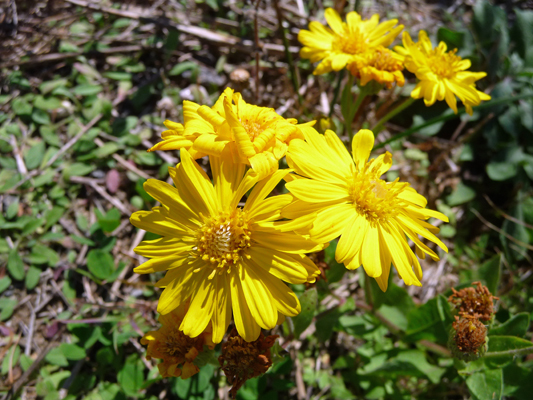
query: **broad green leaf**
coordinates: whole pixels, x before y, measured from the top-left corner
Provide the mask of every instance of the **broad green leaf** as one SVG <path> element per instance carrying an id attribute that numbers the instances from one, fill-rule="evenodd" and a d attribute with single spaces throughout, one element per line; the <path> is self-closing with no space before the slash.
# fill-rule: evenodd
<path id="1" fill-rule="evenodd" d="M 169 76 L 174 76 L 179 75 L 188 70 L 197 69 L 199 68 L 197 63 L 192 61 L 186 61 L 175 65 L 168 73 Z"/>
<path id="2" fill-rule="evenodd" d="M 10 286 L 12 282 L 11 278 L 7 275 L 2 278 L 0 278 L 0 294 L 4 292 Z"/>
<path id="3" fill-rule="evenodd" d="M 533 10 L 521 10 L 517 8 L 515 11 L 516 19 L 513 31 L 513 37 L 516 42 L 518 52 L 528 67 L 533 67 L 533 33 L 531 28 L 533 25 Z"/>
<path id="4" fill-rule="evenodd" d="M 39 87 L 40 90 L 43 95 L 45 95 L 51 92 L 55 89 L 61 87 L 66 87 L 69 80 L 65 79 L 55 79 L 57 80 L 47 81 L 43 82 Z"/>
<path id="5" fill-rule="evenodd" d="M 0 298 L 0 321 L 5 321 L 10 318 L 13 313 L 14 308 L 18 303 L 19 302 L 15 299 L 5 298 Z"/>
<path id="6" fill-rule="evenodd" d="M 67 359 L 60 348 L 58 347 L 49 351 L 45 358 L 46 361 L 53 365 L 64 367 L 67 367 L 69 364 Z"/>
<path id="7" fill-rule="evenodd" d="M 331 241 L 329 246 L 324 250 L 325 254 L 325 261 L 329 267 L 326 271 L 326 276 L 328 284 L 334 283 L 340 281 L 344 275 L 347 270 L 344 264 L 338 263 L 335 259 L 335 254 L 338 242 L 336 239 Z"/>
<path id="8" fill-rule="evenodd" d="M 59 137 L 52 127 L 44 125 L 39 128 L 41 136 L 47 144 L 57 147 L 60 147 L 62 144 L 59 138 Z"/>
<path id="9" fill-rule="evenodd" d="M 456 48 L 459 49 L 463 46 L 463 44 L 465 33 L 461 32 L 454 31 L 444 27 L 440 27 L 437 32 L 437 38 L 438 42 L 443 41 L 447 44 L 449 50 L 452 50 Z"/>
<path id="10" fill-rule="evenodd" d="M 137 355 L 136 353 L 127 358 L 123 368 L 117 373 L 117 379 L 122 389 L 126 394 L 127 396 L 135 398 L 141 396 L 140 389 L 142 388 L 144 381 L 144 365 Z"/>
<path id="11" fill-rule="evenodd" d="M 433 340 L 442 343 L 447 343 L 448 339 L 448 333 L 451 326 L 452 318 L 449 304 L 446 298 L 441 295 L 429 301 L 418 308 L 412 310 L 408 315 L 408 324 L 405 341 L 415 341 L 423 339 Z"/>
<path id="12" fill-rule="evenodd" d="M 54 267 L 59 261 L 59 257 L 58 253 L 51 248 L 40 244 L 37 244 L 32 247 L 32 250 L 29 256 L 25 257 L 29 263 L 38 265 L 45 264 L 50 265 L 48 266 Z"/>
<path id="13" fill-rule="evenodd" d="M 24 158 L 25 163 L 28 170 L 36 169 L 41 163 L 43 159 L 45 151 L 45 141 L 40 141 L 35 144 L 25 153 Z"/>
<path id="14" fill-rule="evenodd" d="M 111 254 L 102 250 L 95 249 L 89 251 L 87 258 L 87 266 L 90 272 L 94 274 L 97 278 L 101 279 L 105 279 L 109 277 L 114 271 L 114 260 Z"/>
<path id="15" fill-rule="evenodd" d="M 70 360 L 80 360 L 84 358 L 85 358 L 86 354 L 85 350 L 81 347 L 78 346 L 74 344 L 66 343 L 62 343 L 59 347 L 59 348 L 67 359 Z"/>
<path id="16" fill-rule="evenodd" d="M 18 115 L 30 115 L 32 111 L 32 106 L 24 99 L 20 98 L 16 98 L 12 101 L 11 106 L 12 110 Z"/>
<path id="17" fill-rule="evenodd" d="M 37 285 L 39 281 L 41 273 L 42 273 L 41 269 L 37 268 L 33 266 L 30 266 L 26 274 L 25 281 L 25 285 L 27 290 L 31 290 L 35 288 Z"/>
<path id="18" fill-rule="evenodd" d="M 49 115 L 46 111 L 36 108 L 34 108 L 32 112 L 32 113 L 31 117 L 34 122 L 41 125 L 47 125 L 51 123 L 51 120 Z"/>
<path id="19" fill-rule="evenodd" d="M 114 142 L 107 142 L 109 143 L 105 143 L 102 147 L 100 147 L 93 151 L 94 156 L 98 158 L 103 158 L 108 156 L 114 153 L 116 153 L 119 148 L 118 144 Z M 146 153 L 149 154 L 151 153 Z"/>
<path id="20" fill-rule="evenodd" d="M 20 347 L 17 345 L 13 345 L 8 349 L 6 355 L 5 353 L 3 358 L 4 358 L 2 362 L 1 371 L 2 375 L 6 375 L 10 369 L 10 364 L 12 368 L 17 365 L 21 352 Z"/>
<path id="21" fill-rule="evenodd" d="M 63 174 L 66 180 L 67 179 L 68 179 L 72 176 L 83 176 L 88 174 L 94 170 L 96 166 L 87 164 L 85 163 L 77 162 L 67 166 L 63 169 Z"/>
<path id="22" fill-rule="evenodd" d="M 61 217 L 65 214 L 65 210 L 64 208 L 55 206 L 50 210 L 45 213 L 46 219 L 46 224 L 44 228 L 46 230 L 57 223 Z"/>
<path id="23" fill-rule="evenodd" d="M 61 107 L 61 100 L 53 96 L 46 97 L 38 95 L 39 96 L 36 96 L 33 104 L 35 108 L 37 108 L 46 111 L 57 109 Z"/>
<path id="24" fill-rule="evenodd" d="M 510 350 L 518 350 L 526 348 L 531 347 L 533 348 L 533 342 L 514 336 L 494 336 L 490 335 L 488 353 L 498 352 L 502 352 Z"/>
<path id="25" fill-rule="evenodd" d="M 503 181 L 511 178 L 517 175 L 518 169 L 517 165 L 509 162 L 492 162 L 486 165 L 486 171 L 488 175 L 492 180 L 497 181 Z"/>
<path id="26" fill-rule="evenodd" d="M 504 323 L 490 329 L 489 335 L 497 335 L 516 336 L 523 337 L 526 333 L 529 327 L 530 323 L 530 318 L 528 312 L 524 312 L 516 315 L 512 317 Z"/>
<path id="27" fill-rule="evenodd" d="M 503 388 L 503 376 L 502 369 L 489 369 L 471 374 L 466 380 L 467 385 L 471 392 L 475 400 L 497 400 L 501 399 Z"/>
<path id="28" fill-rule="evenodd" d="M 462 204 L 470 201 L 475 198 L 476 194 L 474 190 L 468 186 L 461 182 L 459 182 L 455 189 L 451 194 L 446 197 L 446 201 L 450 206 L 454 206 Z"/>
<path id="29" fill-rule="evenodd" d="M 311 323 L 314 317 L 317 305 L 318 296 L 316 288 L 312 288 L 305 291 L 299 298 L 301 306 L 301 312 L 296 316 L 292 318 L 294 326 L 294 333 L 296 338 L 299 338 L 303 332 Z"/>
<path id="30" fill-rule="evenodd" d="M 501 269 L 503 254 L 501 255 L 496 255 L 487 261 L 482 264 L 479 268 L 479 275 L 481 280 L 483 281 L 490 292 L 495 295 L 497 291 L 500 279 Z"/>
<path id="31" fill-rule="evenodd" d="M 8 258 L 7 264 L 7 268 L 10 274 L 14 279 L 19 281 L 23 279 L 25 275 L 24 264 L 18 250 L 15 248 L 10 251 Z"/>
<path id="32" fill-rule="evenodd" d="M 104 89 L 101 85 L 89 84 L 82 84 L 77 86 L 73 89 L 73 93 L 76 95 L 81 96 L 86 96 L 95 95 L 99 93 Z"/>
<path id="33" fill-rule="evenodd" d="M 17 214 L 19 210 L 19 199 L 18 197 L 13 201 L 11 203 L 7 208 L 6 213 L 6 217 L 8 220 L 12 220 Z"/>

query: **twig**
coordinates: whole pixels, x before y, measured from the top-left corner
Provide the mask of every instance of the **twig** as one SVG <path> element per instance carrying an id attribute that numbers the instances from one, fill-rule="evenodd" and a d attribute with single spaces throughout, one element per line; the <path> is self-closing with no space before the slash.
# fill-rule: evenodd
<path id="1" fill-rule="evenodd" d="M 259 99 L 259 88 L 260 82 L 259 84 L 260 58 L 260 46 L 258 30 L 258 10 L 261 0 L 257 0 L 254 6 L 255 10 L 254 15 L 254 32 L 255 54 L 255 67 L 254 71 L 255 91 L 255 101 L 257 102 Z"/>
<path id="2" fill-rule="evenodd" d="M 128 216 L 131 214 L 127 207 L 123 205 L 120 201 L 113 197 L 108 194 L 106 190 L 98 185 L 95 180 L 90 178 L 73 176 L 74 177 L 70 177 L 70 181 L 77 183 L 87 184 L 95 190 L 99 194 L 124 214 Z"/>
<path id="3" fill-rule="evenodd" d="M 529 229 L 533 229 L 533 225 L 531 225 L 508 214 L 494 204 L 492 200 L 485 194 L 483 194 L 484 197 L 491 207 L 495 209 L 498 212 L 505 218 L 509 220 L 525 227 Z"/>
<path id="4" fill-rule="evenodd" d="M 17 167 L 19 173 L 25 176 L 28 172 L 27 168 L 25 164 L 20 150 L 17 143 L 16 139 L 14 135 L 11 135 L 10 138 L 9 142 L 10 144 L 13 148 L 13 152 Z"/>
<path id="5" fill-rule="evenodd" d="M 478 211 L 471 207 L 470 211 L 476 215 L 487 227 L 501 234 L 518 245 L 525 248 L 530 249 L 528 250 L 533 250 L 533 246 L 530 245 L 519 240 L 515 238 L 509 234 L 486 220 Z"/>
<path id="6" fill-rule="evenodd" d="M 145 179 L 148 179 L 153 178 L 133 165 L 127 162 L 124 158 L 117 154 L 113 154 L 112 157 L 123 166 L 132 172 L 136 174 Z M 104 144 L 99 138 L 95 138 L 94 141 L 96 145 L 103 148 Z"/>

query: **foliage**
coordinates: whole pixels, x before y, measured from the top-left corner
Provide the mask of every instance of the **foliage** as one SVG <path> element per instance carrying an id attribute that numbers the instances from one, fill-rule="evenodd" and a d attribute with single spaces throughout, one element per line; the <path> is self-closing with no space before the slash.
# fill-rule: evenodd
<path id="1" fill-rule="evenodd" d="M 145 360 L 139 337 L 156 326 L 154 278 L 139 281 L 130 271 L 140 261 L 131 251 L 137 232 L 129 226 L 128 217 L 132 210 L 147 209 L 157 205 L 141 186 L 147 177 L 168 178 L 167 166 L 178 162 L 173 154 L 164 159 L 146 151 L 159 136 L 164 118 L 180 119 L 182 99 L 211 104 L 225 86 L 212 76 L 223 75 L 242 61 L 242 54 L 223 53 L 214 46 L 182 43 L 186 36 L 168 28 L 147 29 L 137 20 L 73 6 L 76 22 L 52 21 L 50 27 L 67 30 L 57 43 L 58 54 L 80 52 L 55 64 L 25 64 L 1 69 L 5 90 L 0 96 L 0 307 L 2 393 L 15 386 L 19 397 L 33 389 L 38 399 L 108 399 L 147 398 L 214 399 L 227 389 L 216 361 L 220 348 L 206 355 L 200 373 L 188 380 L 160 378 L 155 364 Z M 523 355 L 531 352 L 533 214 L 532 186 L 533 174 L 533 11 L 516 9 L 509 12 L 486 1 L 478 1 L 472 9 L 463 5 L 443 17 L 446 27 L 441 27 L 435 35 L 472 62 L 474 71 L 488 71 L 486 84 L 495 103 L 475 108 L 472 118 L 462 114 L 459 121 L 444 107 L 427 108 L 416 103 L 392 119 L 391 130 L 380 139 L 399 139 L 389 142 L 401 167 L 388 178 L 401 174 L 427 192 L 430 202 L 451 218 L 449 226 L 440 226 L 450 248 L 441 282 L 424 281 L 434 292 L 408 290 L 391 274 L 388 292 L 382 293 L 376 283 L 334 261 L 335 241 L 318 257 L 326 278 L 313 287 L 294 285 L 302 304 L 302 313 L 273 332 L 283 336 L 272 350 L 275 364 L 265 375 L 249 380 L 237 394 L 240 399 L 328 398 L 333 399 L 433 398 L 528 399 L 533 389 L 532 361 Z M 468 363 L 452 358 L 447 347 L 454 314 L 447 300 L 450 286 L 463 287 L 478 279 L 500 298 L 494 320 L 489 325 L 486 355 Z M 263 93 L 263 103 L 280 106 L 279 98 L 294 101 L 286 114 L 304 120 L 318 119 L 321 86 L 332 99 L 337 80 L 332 75 L 311 79 L 312 66 L 303 59 L 288 67 L 281 55 L 260 60 L 262 89 L 274 81 L 274 94 Z M 197 1 L 198 13 L 225 20 L 230 34 L 253 38 L 253 21 L 219 1 Z M 301 98 L 288 90 L 292 85 L 283 71 L 295 67 L 302 83 L 317 84 Z M 132 53 L 97 53 L 119 43 L 122 37 L 145 47 Z M 265 21 L 257 34 L 266 42 L 275 42 L 277 28 Z M 331 125 L 342 127 L 342 115 L 356 112 L 332 107 Z M 17 387 L 17 379 L 30 369 L 25 388 Z M 313 3 L 306 12 L 309 16 L 323 12 Z M 372 105 L 377 109 L 389 100 L 378 96 Z M 430 278 L 439 268 L 429 264 Z M 38 366 L 34 364 L 39 354 L 46 355 Z M 304 27 L 292 17 L 291 26 Z M 471 15 L 471 26 L 461 21 Z M 254 92 L 245 88 L 244 93 L 251 97 Z M 255 60 L 248 52 L 246 62 Z"/>

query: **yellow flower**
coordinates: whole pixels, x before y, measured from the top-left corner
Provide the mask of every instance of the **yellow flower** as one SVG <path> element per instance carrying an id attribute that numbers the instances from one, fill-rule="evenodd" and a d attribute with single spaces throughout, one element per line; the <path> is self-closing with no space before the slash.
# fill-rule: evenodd
<path id="1" fill-rule="evenodd" d="M 158 150 L 184 149 L 194 151 L 193 157 L 197 158 L 206 155 L 219 157 L 223 155 L 232 159 L 236 163 L 243 163 L 251 166 L 254 171 L 259 174 L 260 179 L 265 177 L 277 170 L 279 160 L 285 155 L 289 142 L 295 138 L 303 138 L 295 119 L 286 119 L 278 115 L 273 109 L 249 104 L 244 101 L 240 93 L 234 93 L 232 89 L 226 88 L 213 107 L 203 106 L 188 101 L 184 101 L 184 126 L 165 120 L 165 125 L 172 130 L 163 132 L 163 140 L 148 151 Z"/>
<path id="2" fill-rule="evenodd" d="M 279 221 L 281 209 L 293 200 L 288 194 L 265 198 L 289 171 L 280 169 L 267 178 L 258 182 L 258 176 L 250 170 L 244 175 L 245 166 L 223 158 L 210 157 L 214 185 L 186 150 L 181 150 L 181 164 L 168 170 L 176 186 L 152 179 L 144 183 L 145 191 L 163 205 L 149 211 L 138 211 L 131 216 L 130 221 L 136 227 L 161 235 L 159 239 L 144 241 L 135 249 L 136 253 L 151 259 L 134 269 L 138 273 L 168 271 L 163 279 L 157 282 L 157 286 L 165 288 L 159 300 L 158 310 L 163 316 L 189 300 L 191 305 L 179 327 L 186 336 L 195 337 L 205 330 L 211 320 L 213 328 L 213 342 L 217 343 L 221 341 L 230 322 L 232 310 L 236 327 L 240 335 L 248 341 L 257 340 L 261 328 L 270 329 L 282 322 L 285 316 L 296 316 L 300 311 L 300 304 L 292 290 L 282 282 L 298 283 L 313 282 L 320 271 L 304 253 L 321 250 L 324 246 L 293 232 L 309 229 L 314 218 L 313 214 L 291 221 Z M 243 208 L 238 207 L 239 201 L 251 190 Z"/>
<path id="3" fill-rule="evenodd" d="M 462 58 L 456 54 L 456 49 L 448 52 L 446 44 L 442 41 L 434 50 L 426 31 L 419 31 L 419 43 L 414 43 L 407 32 L 403 33 L 403 47 L 396 46 L 394 50 L 406 57 L 404 63 L 409 71 L 414 73 L 420 81 L 410 95 L 416 99 L 423 98 L 427 107 L 434 104 L 436 100 L 444 100 L 453 111 L 457 114 L 457 102 L 455 95 L 462 101 L 469 115 L 473 114 L 472 106 L 478 106 L 482 100 L 491 100 L 490 96 L 476 89 L 475 82 L 486 76 L 486 72 L 474 72 L 466 71 L 471 65 L 470 60 Z"/>
<path id="4" fill-rule="evenodd" d="M 211 349 L 215 348 L 211 339 L 212 331 L 210 324 L 205 331 L 195 338 L 191 338 L 178 329 L 186 313 L 188 305 L 185 303 L 166 315 L 160 315 L 159 321 L 162 325 L 158 330 L 148 332 L 141 339 L 140 343 L 147 346 L 147 353 L 146 357 L 149 361 L 152 358 L 163 359 L 162 363 L 158 364 L 158 368 L 162 377 L 180 377 L 185 380 L 199 372 L 199 368 L 193 363 L 198 354 L 203 351 L 204 345 Z"/>
<path id="5" fill-rule="evenodd" d="M 374 144 L 374 137 L 371 131 L 363 129 L 355 135 L 352 143 L 353 159 L 334 132 L 328 130 L 323 136 L 310 127 L 303 130 L 306 141 L 298 140 L 291 143 L 287 156 L 288 163 L 299 175 L 285 185 L 298 200 L 284 209 L 282 215 L 290 219 L 313 212 L 319 212 L 310 232 L 313 239 L 320 242 L 327 242 L 341 235 L 336 250 L 336 260 L 345 264 L 348 269 L 355 269 L 362 265 L 369 276 L 375 278 L 381 289 L 386 291 L 391 262 L 395 266 L 400 276 L 407 285 L 421 286 L 422 269 L 417 258 L 410 249 L 407 238 L 414 242 L 417 255 L 422 259 L 427 254 L 437 261 L 439 257 L 419 239 L 419 235 L 433 242 L 447 252 L 446 246 L 433 234 L 440 230 L 424 221 L 431 217 L 449 221 L 446 216 L 436 211 L 425 208 L 427 200 L 406 183 L 385 181 L 380 178 L 392 165 L 392 157 L 388 152 L 375 159 L 367 161 Z"/>
<path id="6" fill-rule="evenodd" d="M 337 12 L 329 7 L 325 12 L 325 18 L 331 29 L 316 21 L 309 22 L 309 30 L 301 30 L 298 35 L 298 39 L 304 46 L 300 51 L 300 56 L 313 62 L 322 60 L 313 73 L 317 75 L 333 71 L 339 71 L 352 61 L 354 55 L 359 55 L 372 50 L 381 46 L 389 46 L 402 29 L 403 25 L 394 26 L 399 22 L 395 19 L 379 24 L 379 17 L 376 13 L 369 20 L 362 20 L 360 15 L 355 12 L 348 13 L 346 17 L 347 23 L 343 22 Z"/>
<path id="7" fill-rule="evenodd" d="M 404 77 L 401 71 L 403 70 L 403 56 L 381 46 L 377 48 L 354 57 L 354 61 L 350 63 L 347 67 L 351 74 L 360 79 L 360 85 L 364 86 L 369 82 L 373 80 L 385 85 L 390 89 L 395 81 L 399 86 L 403 86 L 405 81 Z"/>

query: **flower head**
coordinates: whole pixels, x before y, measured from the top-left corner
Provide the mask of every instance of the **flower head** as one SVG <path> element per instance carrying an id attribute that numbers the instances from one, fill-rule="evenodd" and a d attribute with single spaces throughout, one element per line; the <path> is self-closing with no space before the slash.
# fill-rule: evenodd
<path id="1" fill-rule="evenodd" d="M 317 75 L 340 70 L 353 61 L 355 55 L 360 55 L 373 50 L 381 46 L 389 46 L 403 28 L 403 25 L 394 26 L 398 23 L 396 19 L 379 23 L 379 17 L 376 13 L 369 20 L 363 20 L 357 12 L 349 12 L 346 17 L 346 22 L 342 21 L 338 13 L 332 7 L 325 10 L 325 17 L 331 29 L 316 21 L 309 22 L 309 30 L 301 30 L 298 35 L 298 39 L 304 46 L 300 51 L 300 56 L 313 62 L 321 61 L 313 73 Z"/>
<path id="2" fill-rule="evenodd" d="M 456 50 L 448 51 L 445 43 L 441 42 L 434 50 L 426 31 L 419 31 L 419 43 L 414 43 L 407 32 L 403 33 L 403 47 L 397 46 L 395 50 L 405 57 L 404 65 L 409 71 L 414 73 L 420 81 L 410 94 L 414 99 L 423 98 L 426 106 L 431 106 L 438 100 L 444 100 L 453 111 L 457 114 L 457 104 L 456 95 L 463 103 L 468 113 L 472 115 L 472 106 L 478 106 L 482 100 L 491 100 L 490 96 L 480 91 L 476 90 L 475 85 L 476 81 L 486 76 L 485 72 L 474 72 L 466 71 L 471 65 L 470 61 L 462 58 L 456 54 Z"/>
<path id="3" fill-rule="evenodd" d="M 313 239 L 320 242 L 328 242 L 340 235 L 335 257 L 338 262 L 343 262 L 348 269 L 355 269 L 362 265 L 369 276 L 375 278 L 381 289 L 386 291 L 391 263 L 396 267 L 401 278 L 409 285 L 421 286 L 422 269 L 418 260 L 409 246 L 407 238 L 414 242 L 416 253 L 422 259 L 426 254 L 438 261 L 438 255 L 419 240 L 419 235 L 433 242 L 447 252 L 446 246 L 433 234 L 440 230 L 425 221 L 431 217 L 449 221 L 446 216 L 436 211 L 424 208 L 428 201 L 406 183 L 385 181 L 380 177 L 392 166 L 392 157 L 388 152 L 368 161 L 374 142 L 373 132 L 361 129 L 355 136 L 352 143 L 353 159 L 349 154 L 344 145 L 333 131 L 327 131 L 323 136 L 310 127 L 303 130 L 307 142 L 298 140 L 291 143 L 287 156 L 288 163 L 299 176 L 293 176 L 293 180 L 287 183 L 286 187 L 298 200 L 284 209 L 282 215 L 292 219 L 310 212 L 318 212 L 310 234 Z"/>
<path id="4" fill-rule="evenodd" d="M 405 80 L 402 72 L 403 68 L 403 57 L 396 53 L 381 46 L 380 47 L 364 53 L 353 58 L 353 61 L 347 67 L 351 74 L 360 78 L 360 85 L 364 86 L 372 80 L 391 88 L 394 82 L 403 87 Z"/>
<path id="5" fill-rule="evenodd" d="M 163 182 L 150 179 L 143 184 L 146 192 L 163 204 L 149 211 L 138 211 L 131 216 L 130 222 L 137 227 L 158 234 L 161 238 L 142 242 L 134 252 L 150 259 L 134 270 L 139 273 L 169 271 L 156 285 L 164 288 L 157 309 L 163 316 L 189 300 L 190 306 L 179 326 L 186 336 L 195 337 L 204 331 L 211 320 L 213 328 L 213 343 L 221 342 L 230 322 L 232 312 L 238 332 L 247 341 L 257 340 L 261 328 L 270 329 L 283 320 L 284 316 L 294 316 L 300 312 L 300 304 L 292 290 L 282 282 L 298 283 L 313 282 L 320 271 L 304 253 L 321 250 L 324 246 L 313 241 L 305 234 L 315 217 L 311 215 L 291 221 L 279 221 L 281 209 L 292 201 L 292 195 L 267 196 L 289 171 L 281 169 L 260 182 L 257 175 L 250 170 L 244 175 L 244 164 L 235 164 L 225 158 L 210 157 L 213 183 L 186 150 L 181 150 L 181 164 L 168 169 L 176 187 Z M 243 208 L 237 206 L 244 195 L 251 190 Z"/>
<path id="6" fill-rule="evenodd" d="M 470 287 L 464 288 L 458 291 L 452 288 L 453 294 L 449 297 L 448 301 L 454 305 L 458 311 L 460 315 L 469 315 L 471 316 L 487 322 L 491 320 L 494 314 L 494 307 L 493 300 L 498 298 L 492 295 L 488 289 L 479 282 L 474 282 L 475 287 Z"/>
<path id="7" fill-rule="evenodd" d="M 141 344 L 147 345 L 147 353 L 146 357 L 149 361 L 152 358 L 163 359 L 162 363 L 158 364 L 158 368 L 162 377 L 180 377 L 185 380 L 199 372 L 199 368 L 193 363 L 198 354 L 203 351 L 204 345 L 211 349 L 215 348 L 211 339 L 212 333 L 210 325 L 199 336 L 192 338 L 186 335 L 178 329 L 186 313 L 188 305 L 185 303 L 166 315 L 160 315 L 159 322 L 163 325 L 157 330 L 146 333 L 141 339 Z"/>
<path id="8" fill-rule="evenodd" d="M 234 163 L 241 163 L 250 165 L 255 172 L 259 174 L 259 178 L 264 178 L 278 169 L 278 161 L 285 155 L 289 142 L 295 138 L 303 138 L 295 119 L 286 119 L 277 114 L 273 109 L 249 104 L 244 101 L 240 93 L 234 93 L 232 89 L 226 88 L 213 107 L 201 106 L 192 102 L 184 101 L 184 126 L 166 120 L 164 124 L 172 130 L 163 132 L 162 136 L 163 140 L 149 150 L 189 149 L 194 152 L 193 157 L 198 158 L 205 155 L 219 157 L 223 155 L 232 159 Z"/>
<path id="9" fill-rule="evenodd" d="M 449 347 L 454 356 L 464 361 L 472 361 L 478 358 L 485 350 L 487 329 L 483 323 L 478 319 L 469 315 L 463 316 L 455 316 L 455 320 L 452 325 L 452 329 L 449 340 Z"/>
<path id="10" fill-rule="evenodd" d="M 236 398 L 237 390 L 248 380 L 264 373 L 269 369 L 272 364 L 271 353 L 270 349 L 274 344 L 276 340 L 279 336 L 273 335 L 265 337 L 262 332 L 256 341 L 250 342 L 245 341 L 238 333 L 236 329 L 233 329 L 226 342 L 222 344 L 222 353 L 219 359 L 219 363 L 227 378 L 229 383 L 233 386 L 230 392 L 232 398 Z"/>

